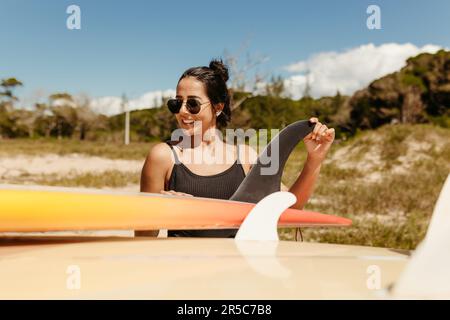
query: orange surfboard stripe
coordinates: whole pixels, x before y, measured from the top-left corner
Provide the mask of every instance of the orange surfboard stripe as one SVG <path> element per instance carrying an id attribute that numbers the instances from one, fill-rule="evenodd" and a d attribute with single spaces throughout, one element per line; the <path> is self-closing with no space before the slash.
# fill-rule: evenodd
<path id="1" fill-rule="evenodd" d="M 238 228 L 255 204 L 235 201 L 201 198 L 180 197 L 141 193 L 131 194 L 103 193 L 63 192 L 59 191 L 0 189 L 0 232 L 26 232 L 49 231 L 88 230 L 111 230 L 115 229 L 134 230 L 179 229 L 203 229 Z M 350 219 L 315 212 L 292 209 L 288 209 L 282 215 L 279 221 L 279 227 L 322 226 L 348 226 L 352 224 Z"/>

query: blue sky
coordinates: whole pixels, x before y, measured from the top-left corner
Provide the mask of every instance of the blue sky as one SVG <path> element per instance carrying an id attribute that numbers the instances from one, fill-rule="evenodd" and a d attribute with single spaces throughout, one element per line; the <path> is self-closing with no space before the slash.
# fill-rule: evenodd
<path id="1" fill-rule="evenodd" d="M 174 88 L 179 75 L 188 67 L 207 64 L 211 57 L 222 56 L 225 49 L 236 53 L 244 43 L 248 43 L 246 53 L 269 56 L 269 60 L 259 67 L 264 72 L 287 75 L 283 67 L 308 58 L 314 54 L 331 51 L 339 52 L 369 43 L 380 45 L 386 43 L 411 43 L 419 47 L 428 44 L 450 47 L 450 0 L 419 1 L 415 0 L 368 1 L 364 0 L 266 1 L 257 0 L 253 1 L 206 1 L 202 0 L 182 1 L 96 1 L 74 0 L 70 1 L 54 0 L 0 0 L 0 78 L 13 76 L 23 81 L 25 86 L 18 91 L 19 96 L 27 96 L 38 90 L 49 92 L 85 92 L 94 97 L 109 96 L 119 96 L 125 91 L 131 98 L 156 90 Z M 366 25 L 366 7 L 372 3 L 381 6 L 382 30 L 367 30 Z M 66 25 L 66 9 L 71 3 L 81 7 L 81 30 L 67 30 Z"/>

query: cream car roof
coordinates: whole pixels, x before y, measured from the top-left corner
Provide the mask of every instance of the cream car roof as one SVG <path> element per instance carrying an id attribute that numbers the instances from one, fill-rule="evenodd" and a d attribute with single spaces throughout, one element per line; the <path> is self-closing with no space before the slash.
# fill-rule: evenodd
<path id="1" fill-rule="evenodd" d="M 120 238 L 88 238 L 54 237 L 49 240 L 44 237 L 12 238 L 0 238 L 0 299 L 206 299 L 375 299 L 387 297 L 384 290 L 396 281 L 408 260 L 407 252 L 369 247 L 282 241 L 278 242 L 244 241 L 237 242 L 232 239 Z M 67 284 L 71 275 L 70 270 L 79 270 L 80 289 L 71 289 Z M 373 276 L 378 277 L 380 287 L 373 287 Z"/>

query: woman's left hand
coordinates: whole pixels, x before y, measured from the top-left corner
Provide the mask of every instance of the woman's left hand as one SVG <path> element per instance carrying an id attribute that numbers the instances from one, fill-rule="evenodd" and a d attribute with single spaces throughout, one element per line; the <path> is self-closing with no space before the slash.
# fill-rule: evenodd
<path id="1" fill-rule="evenodd" d="M 312 132 L 306 136 L 303 140 L 306 146 L 308 154 L 308 158 L 314 161 L 322 162 L 324 160 L 327 153 L 334 140 L 335 136 L 335 132 L 334 128 L 329 128 L 325 125 L 319 122 L 317 118 L 313 117 L 309 119 L 309 121 L 316 124 Z"/>

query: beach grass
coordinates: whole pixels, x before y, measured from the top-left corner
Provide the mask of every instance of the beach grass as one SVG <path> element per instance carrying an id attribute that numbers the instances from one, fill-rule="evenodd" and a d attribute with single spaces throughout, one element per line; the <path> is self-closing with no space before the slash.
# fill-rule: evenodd
<path id="1" fill-rule="evenodd" d="M 54 138 L 48 139 L 42 138 L 40 139 L 4 139 L 0 140 L 0 156 L 22 155 L 37 156 L 43 154 L 56 154 L 61 156 L 71 154 L 81 154 L 89 156 L 96 156 L 114 159 L 141 160 L 145 158 L 153 143 L 133 142 L 128 145 L 121 143 L 111 142 L 84 141 L 69 139 L 63 139 L 59 140 Z"/>

